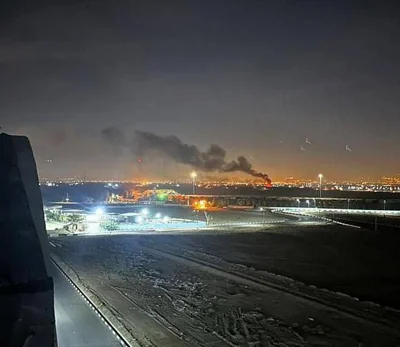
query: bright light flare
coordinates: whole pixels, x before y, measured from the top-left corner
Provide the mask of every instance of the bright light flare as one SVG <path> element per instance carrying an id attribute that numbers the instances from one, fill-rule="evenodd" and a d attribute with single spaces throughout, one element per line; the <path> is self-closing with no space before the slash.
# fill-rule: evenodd
<path id="1" fill-rule="evenodd" d="M 145 208 L 143 210 L 142 208 L 141 214 L 146 216 L 147 215 L 149 214 L 149 210 Z"/>
<path id="2" fill-rule="evenodd" d="M 190 175 L 191 178 L 194 179 L 197 177 L 197 174 L 194 170 Z"/>
<path id="3" fill-rule="evenodd" d="M 87 222 L 98 222 L 99 218 L 96 214 L 87 214 L 85 218 Z"/>
<path id="4" fill-rule="evenodd" d="M 155 219 L 156 217 L 157 219 L 161 218 L 161 213 L 156 213 L 155 215 Z"/>
<path id="5" fill-rule="evenodd" d="M 102 207 L 98 207 L 97 209 L 96 207 L 95 214 L 98 216 L 102 216 L 104 213 L 104 209 Z"/>
<path id="6" fill-rule="evenodd" d="M 142 216 L 137 216 L 135 220 L 137 224 L 138 223 L 139 224 L 143 223 L 144 219 Z"/>
<path id="7" fill-rule="evenodd" d="M 199 200 L 201 201 L 196 201 L 195 203 L 195 207 L 198 209 L 206 209 L 207 205 L 207 201 L 205 200 Z"/>
<path id="8" fill-rule="evenodd" d="M 163 219 L 164 224 L 165 223 L 169 222 L 170 218 L 169 216 L 164 216 Z"/>

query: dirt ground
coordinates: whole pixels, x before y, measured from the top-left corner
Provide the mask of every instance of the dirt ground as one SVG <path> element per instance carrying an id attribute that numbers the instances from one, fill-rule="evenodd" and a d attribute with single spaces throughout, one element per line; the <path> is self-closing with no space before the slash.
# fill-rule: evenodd
<path id="1" fill-rule="evenodd" d="M 400 233 L 377 233 L 370 230 L 354 229 L 332 225 L 327 226 L 277 227 L 264 233 L 245 233 L 205 235 L 199 234 L 181 236 L 171 235 L 162 235 L 156 240 L 152 238 L 145 238 L 144 242 L 155 242 L 215 255 L 231 262 L 289 277 L 305 283 L 314 285 L 334 291 L 342 292 L 366 301 L 371 301 L 400 309 L 400 254 L 399 250 L 400 240 Z"/>
<path id="2" fill-rule="evenodd" d="M 113 308 L 117 316 L 144 346 L 313 346 L 397 346 L 400 342 L 399 337 L 376 326 L 325 306 L 273 289 L 251 280 L 252 277 L 268 280 L 296 291 L 306 291 L 301 285 L 286 278 L 263 276 L 263 272 L 279 274 L 296 280 L 375 301 L 386 302 L 394 307 L 397 302 L 394 293 L 398 288 L 399 271 L 395 262 L 399 259 L 394 242 L 371 232 L 335 226 L 284 226 L 269 227 L 266 232 L 224 233 L 199 233 L 179 235 L 166 235 L 83 237 L 52 240 L 54 255 L 74 270 L 85 287 Z M 324 293 L 329 300 L 351 306 L 359 303 Z M 189 259 L 205 260 L 229 271 L 203 265 Z M 323 295 L 316 288 L 314 295 Z M 252 276 L 249 281 L 243 274 Z"/>

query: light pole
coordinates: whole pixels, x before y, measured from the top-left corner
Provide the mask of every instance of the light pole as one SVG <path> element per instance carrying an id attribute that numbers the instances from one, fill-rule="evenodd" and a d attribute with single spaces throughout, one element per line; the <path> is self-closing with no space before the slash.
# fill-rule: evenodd
<path id="1" fill-rule="evenodd" d="M 308 200 L 306 200 L 306 202 L 308 206 L 309 209 L 310 206 L 310 201 Z"/>
<path id="2" fill-rule="evenodd" d="M 194 170 L 190 175 L 192 179 L 193 189 L 193 195 L 195 195 L 195 180 L 197 176 L 197 174 Z"/>
<path id="3" fill-rule="evenodd" d="M 300 207 L 300 199 L 296 199 L 298 206 L 299 209 Z"/>
<path id="4" fill-rule="evenodd" d="M 382 201 L 384 202 L 384 210 L 386 210 L 386 200 Z"/>
<path id="5" fill-rule="evenodd" d="M 320 194 L 319 195 L 321 196 L 319 196 L 321 200 L 322 194 L 322 181 L 323 175 L 321 173 L 318 175 L 319 179 L 319 190 Z"/>

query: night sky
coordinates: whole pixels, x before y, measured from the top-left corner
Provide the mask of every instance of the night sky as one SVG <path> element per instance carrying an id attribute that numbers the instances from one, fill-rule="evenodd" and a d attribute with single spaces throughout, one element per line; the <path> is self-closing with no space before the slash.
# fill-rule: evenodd
<path id="1" fill-rule="evenodd" d="M 7 0 L 0 3 L 0 124 L 5 132 L 25 134 L 31 138 L 41 175 L 53 178 L 85 175 L 89 178 L 133 178 L 138 175 L 162 178 L 186 177 L 191 167 L 176 165 L 166 158 L 144 158 L 140 167 L 130 150 L 112 147 L 101 136 L 101 130 L 111 125 L 125 132 L 128 139 L 136 129 L 163 135 L 176 135 L 183 141 L 205 149 L 213 142 L 228 150 L 229 156 L 246 155 L 257 170 L 268 172 L 272 180 L 290 176 L 316 178 L 321 171 L 327 179 L 351 179 L 399 174 L 400 86 L 400 12 L 395 1 L 255 1 L 248 0 L 150 1 L 35 1 Z"/>

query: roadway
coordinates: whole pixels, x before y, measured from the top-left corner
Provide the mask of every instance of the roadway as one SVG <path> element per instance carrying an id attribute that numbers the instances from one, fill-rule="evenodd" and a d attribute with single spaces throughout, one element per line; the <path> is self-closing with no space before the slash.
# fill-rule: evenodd
<path id="1" fill-rule="evenodd" d="M 356 209 L 345 209 L 323 208 L 316 208 L 312 207 L 308 208 L 298 207 L 266 207 L 265 209 L 271 210 L 273 212 L 283 212 L 305 214 L 309 213 L 312 214 L 331 214 L 335 213 L 340 214 L 347 214 L 370 215 L 393 216 L 400 216 L 400 210 L 378 210 Z"/>
<path id="2" fill-rule="evenodd" d="M 58 347 L 114 347 L 121 346 L 121 344 L 106 325 L 101 320 L 85 301 L 81 297 L 55 265 L 51 262 L 51 269 L 50 274 L 53 278 L 55 295 L 54 299 Z"/>

